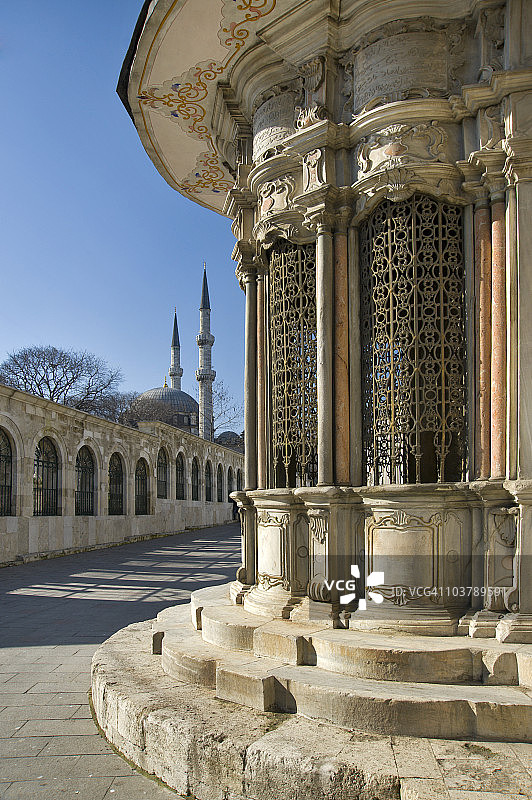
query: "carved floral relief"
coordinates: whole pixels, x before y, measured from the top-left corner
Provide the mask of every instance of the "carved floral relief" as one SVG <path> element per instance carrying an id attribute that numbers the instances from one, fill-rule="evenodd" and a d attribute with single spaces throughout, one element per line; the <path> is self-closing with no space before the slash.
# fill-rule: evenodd
<path id="1" fill-rule="evenodd" d="M 428 124 L 422 123 L 414 126 L 401 124 L 391 125 L 377 133 L 364 138 L 359 144 L 356 153 L 359 169 L 362 174 L 366 174 L 381 168 L 397 168 L 411 163 L 420 162 L 448 161 L 445 150 L 448 138 L 443 128 L 433 122 Z"/>
<path id="2" fill-rule="evenodd" d="M 262 185 L 259 190 L 259 208 L 261 218 L 288 209 L 295 189 L 295 181 L 292 176 L 288 175 L 273 181 L 269 181 Z"/>

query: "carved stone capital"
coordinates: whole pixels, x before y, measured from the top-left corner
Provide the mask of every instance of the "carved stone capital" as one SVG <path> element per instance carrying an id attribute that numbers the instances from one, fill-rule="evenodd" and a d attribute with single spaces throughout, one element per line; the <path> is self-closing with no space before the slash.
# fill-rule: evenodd
<path id="1" fill-rule="evenodd" d="M 504 141 L 504 148 L 506 155 L 506 160 L 504 168 L 504 172 L 508 180 L 513 183 L 532 180 L 532 139 L 517 137 L 510 137 Z"/>
<path id="2" fill-rule="evenodd" d="M 235 274 L 241 288 L 245 291 L 245 284 L 256 277 L 255 250 L 254 244 L 250 241 L 243 241 L 241 240 L 236 242 L 232 255 L 233 260 L 238 262 L 235 270 Z"/>
<path id="3" fill-rule="evenodd" d="M 295 243 L 302 243 L 310 241 L 311 237 L 305 229 L 303 225 L 303 217 L 300 212 L 293 210 L 282 211 L 259 221 L 255 226 L 253 230 L 253 235 L 259 247 L 265 250 L 269 249 L 279 238 L 286 239 Z"/>

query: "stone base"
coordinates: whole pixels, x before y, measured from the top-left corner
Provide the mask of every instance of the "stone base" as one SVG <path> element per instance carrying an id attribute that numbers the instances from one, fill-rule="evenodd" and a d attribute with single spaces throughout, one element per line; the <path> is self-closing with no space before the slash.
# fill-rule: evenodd
<path id="1" fill-rule="evenodd" d="M 532 615 L 518 614 L 509 614 L 499 621 L 496 631 L 496 637 L 499 642 L 520 643 L 528 644 L 532 643 Z"/>
<path id="2" fill-rule="evenodd" d="M 393 691 L 379 709 L 363 696 L 369 734 L 290 713 L 266 712 L 248 706 L 253 693 L 242 694 L 235 703 L 219 700 L 217 685 L 230 691 L 231 651 L 201 643 L 201 634 L 193 630 L 189 622 L 190 608 L 182 605 L 162 612 L 155 627 L 165 627 L 164 642 L 178 650 L 181 641 L 181 680 L 170 674 L 170 662 L 151 654 L 152 627 L 150 621 L 131 625 L 115 634 L 97 650 L 92 663 L 92 697 L 96 718 L 108 740 L 125 756 L 149 774 L 156 775 L 180 794 L 204 800 L 324 800 L 426 800 L 449 796 L 448 786 L 466 786 L 471 777 L 447 769 L 445 781 L 441 778 L 432 750 L 449 758 L 449 753 L 460 755 L 454 770 L 473 756 L 478 769 L 492 776 L 495 767 L 502 792 L 510 778 L 525 790 L 526 774 L 511 751 L 504 757 L 508 745 L 442 741 L 439 745 L 407 736 L 381 734 L 382 710 L 408 728 L 413 718 L 405 713 L 407 698 Z M 462 716 L 468 708 L 470 717 L 480 713 L 484 724 L 497 721 L 498 709 L 497 687 L 491 689 L 491 701 L 462 709 Z M 457 709 L 440 704 L 432 710 L 427 703 L 423 712 L 426 717 L 454 717 Z M 244 664 L 246 657 L 240 651 L 232 667 L 257 682 L 257 671 Z M 329 688 L 323 687 L 323 702 L 334 702 L 334 675 L 329 673 Z M 309 704 L 315 704 L 317 695 L 303 675 Z M 209 654 L 212 668 L 199 675 L 197 668 L 201 661 L 204 665 Z M 338 705 L 344 708 L 352 703 L 352 696 L 343 692 Z M 196 649 L 182 637 L 185 627 L 196 639 Z M 267 628 L 272 623 L 265 623 L 261 645 L 269 649 Z M 224 658 L 225 675 L 215 676 Z M 185 680 L 186 660 L 192 680 Z M 262 658 L 265 668 L 272 660 Z M 513 729 L 516 738 L 522 726 Z M 296 639 L 302 631 L 292 631 Z M 417 771 L 412 779 L 412 763 Z"/>
<path id="3" fill-rule="evenodd" d="M 127 757 L 147 772 L 156 774 L 177 791 L 204 800 L 281 800 L 306 799 L 398 800 L 405 787 L 397 770 L 393 750 L 402 736 L 453 739 L 473 739 L 532 742 L 532 647 L 459 637 L 393 636 L 334 629 L 317 621 L 304 623 L 256 616 L 231 603 L 228 584 L 194 592 L 190 604 L 166 608 L 155 621 L 128 626 L 103 644 L 94 656 L 92 673 L 93 703 L 98 722 L 108 739 Z M 408 794 L 409 799 L 427 800 L 424 794 Z"/>
<path id="4" fill-rule="evenodd" d="M 244 595 L 243 604 L 245 610 L 253 614 L 270 617 L 276 617 L 284 619 L 289 619 L 294 608 L 301 602 L 303 598 L 295 598 L 286 590 L 280 585 L 267 589 L 259 585 Z"/>
<path id="5" fill-rule="evenodd" d="M 151 625 L 150 621 L 132 625 L 118 632 L 99 648 L 93 659 L 92 686 L 94 710 L 99 724 L 108 740 L 128 758 L 149 774 L 155 774 L 180 794 L 204 800 L 280 800 L 338 798 L 354 800 L 400 800 L 400 781 L 390 737 L 369 736 L 294 715 L 261 712 L 216 698 L 214 690 L 180 681 L 164 673 L 160 658 L 151 655 Z"/>
<path id="6" fill-rule="evenodd" d="M 450 614 L 448 610 L 433 608 L 428 609 L 418 608 L 390 608 L 387 603 L 382 607 L 372 608 L 371 612 L 367 611 L 358 611 L 351 616 L 349 624 L 350 629 L 362 631 L 369 631 L 388 635 L 405 634 L 416 636 L 449 637 L 457 635 L 458 617 Z"/>
<path id="7" fill-rule="evenodd" d="M 244 595 L 252 588 L 249 584 L 245 584 L 238 580 L 234 580 L 230 585 L 230 598 L 233 604 L 237 605 L 241 605 L 243 602 Z"/>
<path id="8" fill-rule="evenodd" d="M 495 637 L 497 627 L 502 615 L 491 611 L 481 610 L 472 616 L 469 625 L 468 635 L 472 638 L 491 638 Z"/>
<path id="9" fill-rule="evenodd" d="M 454 738 L 473 736 L 490 739 L 532 740 L 532 698 L 526 693 L 532 678 L 532 649 L 485 639 L 480 646 L 463 637 L 392 636 L 354 630 L 334 629 L 325 621 L 291 621 L 258 616 L 230 603 L 229 587 L 217 586 L 193 593 L 190 609 L 193 624 L 183 606 L 161 612 L 153 628 L 153 652 L 161 652 L 163 670 L 174 679 L 214 689 L 217 697 L 262 711 L 292 712 L 370 733 Z"/>

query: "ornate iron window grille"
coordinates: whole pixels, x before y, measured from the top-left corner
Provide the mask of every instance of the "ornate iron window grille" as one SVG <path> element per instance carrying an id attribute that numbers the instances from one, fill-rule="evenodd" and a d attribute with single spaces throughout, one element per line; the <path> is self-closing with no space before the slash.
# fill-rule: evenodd
<path id="1" fill-rule="evenodd" d="M 465 346 L 463 228 L 461 208 L 419 194 L 403 202 L 383 201 L 362 225 L 360 231 L 362 373 L 363 383 L 363 455 L 367 484 L 458 481 L 464 479 L 466 466 Z"/>
<path id="2" fill-rule="evenodd" d="M 157 498 L 162 499 L 167 499 L 168 491 L 168 465 L 166 453 L 162 447 L 158 452 L 157 467 Z"/>
<path id="3" fill-rule="evenodd" d="M 315 244 L 299 245 L 281 240 L 272 247 L 270 254 L 269 285 L 269 342 L 271 373 L 271 403 L 273 481 L 274 487 L 314 486 L 317 481 L 317 399 L 316 366 L 316 289 Z"/>
<path id="4" fill-rule="evenodd" d="M 228 475 L 227 479 L 228 487 L 228 495 L 230 495 L 233 491 L 233 472 L 232 467 L 228 467 Z"/>
<path id="5" fill-rule="evenodd" d="M 0 516 L 12 516 L 12 451 L 10 442 L 4 431 L 0 430 Z"/>
<path id="6" fill-rule="evenodd" d="M 176 458 L 176 499 L 181 500 L 185 500 L 185 470 L 183 454 L 179 453 Z"/>
<path id="7" fill-rule="evenodd" d="M 223 473 L 222 466 L 218 464 L 217 473 L 217 502 L 223 502 Z"/>
<path id="8" fill-rule="evenodd" d="M 148 468 L 145 460 L 141 458 L 137 463 L 135 473 L 135 515 L 147 515 L 149 511 L 148 474 Z"/>
<path id="9" fill-rule="evenodd" d="M 35 452 L 33 482 L 33 515 L 38 516 L 53 516 L 58 515 L 58 456 L 54 445 L 50 439 L 46 437 L 39 442 Z"/>
<path id="10" fill-rule="evenodd" d="M 208 460 L 205 467 L 205 500 L 211 503 L 212 499 L 212 469 L 211 465 Z"/>
<path id="11" fill-rule="evenodd" d="M 194 458 L 192 464 L 191 478 L 192 498 L 193 501 L 199 501 L 199 468 L 198 463 L 196 458 Z"/>
<path id="12" fill-rule="evenodd" d="M 122 515 L 124 511 L 123 486 L 123 470 L 121 456 L 117 453 L 113 453 L 109 461 L 108 478 L 109 482 L 108 497 L 108 511 L 109 515 Z"/>
<path id="13" fill-rule="evenodd" d="M 76 475 L 75 508 L 75 516 L 94 515 L 94 472 L 95 474 L 94 462 L 91 451 L 84 445 L 77 454 L 75 467 Z"/>

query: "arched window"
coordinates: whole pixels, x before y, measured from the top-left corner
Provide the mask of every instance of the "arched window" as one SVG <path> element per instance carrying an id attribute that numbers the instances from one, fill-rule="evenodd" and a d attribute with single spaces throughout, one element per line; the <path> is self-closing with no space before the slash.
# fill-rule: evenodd
<path id="1" fill-rule="evenodd" d="M 148 471 L 148 467 L 145 459 L 140 458 L 137 463 L 135 473 L 135 515 L 145 515 L 149 513 Z"/>
<path id="2" fill-rule="evenodd" d="M 123 476 L 122 459 L 118 453 L 113 453 L 110 459 L 109 464 L 108 477 L 109 481 L 108 498 L 108 511 L 109 515 L 122 515 L 124 512 L 123 487 Z"/>
<path id="3" fill-rule="evenodd" d="M 0 429 L 0 516 L 10 516 L 12 513 L 12 451 L 10 442 L 5 432 Z"/>
<path id="4" fill-rule="evenodd" d="M 157 497 L 160 499 L 167 499 L 168 493 L 168 463 L 166 453 L 164 449 L 160 448 L 157 461 Z"/>
<path id="5" fill-rule="evenodd" d="M 217 470 L 217 502 L 223 502 L 223 472 L 222 467 L 219 463 Z"/>
<path id="6" fill-rule="evenodd" d="M 240 469 L 238 469 L 237 472 L 237 476 L 236 480 L 237 484 L 237 491 L 241 491 L 242 489 L 242 474 Z"/>
<path id="7" fill-rule="evenodd" d="M 205 467 L 205 501 L 212 501 L 212 469 L 211 465 L 209 461 L 207 461 Z"/>
<path id="8" fill-rule="evenodd" d="M 176 499 L 181 500 L 185 500 L 185 467 L 183 455 L 182 453 L 178 453 L 176 460 Z"/>
<path id="9" fill-rule="evenodd" d="M 194 458 L 192 464 L 192 473 L 191 477 L 192 489 L 192 501 L 199 501 L 199 466 L 196 458 Z"/>
<path id="10" fill-rule="evenodd" d="M 58 458 L 56 449 L 50 438 L 46 437 L 40 440 L 35 452 L 33 482 L 33 501 L 34 508 L 33 512 L 35 516 L 54 516 L 58 514 Z"/>
<path id="11" fill-rule="evenodd" d="M 76 516 L 94 515 L 94 472 L 95 474 L 94 461 L 91 452 L 85 445 L 79 451 L 77 455 L 75 468 L 76 472 L 75 511 Z"/>
<path id="12" fill-rule="evenodd" d="M 231 466 L 229 466 L 228 471 L 227 484 L 228 482 L 228 495 L 230 495 L 233 491 L 233 471 Z"/>

